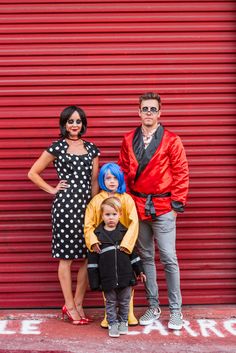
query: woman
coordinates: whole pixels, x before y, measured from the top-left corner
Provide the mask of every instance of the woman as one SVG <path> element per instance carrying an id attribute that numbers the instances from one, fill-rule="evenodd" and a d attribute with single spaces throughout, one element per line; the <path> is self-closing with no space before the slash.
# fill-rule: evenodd
<path id="1" fill-rule="evenodd" d="M 95 145 L 81 138 L 86 131 L 87 123 L 85 112 L 77 106 L 69 106 L 63 110 L 60 116 L 60 123 L 61 139 L 55 142 L 45 151 L 41 155 L 31 168 L 28 174 L 29 179 L 33 181 L 38 187 L 55 196 L 52 206 L 52 256 L 59 259 L 58 274 L 62 291 L 64 296 L 65 304 L 62 308 L 62 315 L 67 317 L 73 324 L 78 325 L 88 324 L 90 319 L 85 317 L 82 304 L 86 289 L 88 284 L 87 273 L 87 250 L 85 245 L 83 232 L 85 208 L 91 198 L 97 194 L 99 190 L 98 181 L 98 159 L 99 151 Z M 58 174 L 59 181 L 56 187 L 51 186 L 42 178 L 41 174 L 49 165 L 53 162 Z M 74 297 L 72 291 L 71 266 L 74 259 L 80 258 L 84 260 L 82 265 L 79 270 L 77 277 L 77 284 Z"/>

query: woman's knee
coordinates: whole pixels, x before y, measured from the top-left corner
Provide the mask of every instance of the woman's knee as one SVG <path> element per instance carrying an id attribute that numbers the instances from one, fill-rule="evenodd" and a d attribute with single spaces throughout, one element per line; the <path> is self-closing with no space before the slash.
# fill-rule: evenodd
<path id="1" fill-rule="evenodd" d="M 73 260 L 69 260 L 61 259 L 59 262 L 58 268 L 61 269 L 66 269 L 71 268 L 71 266 L 73 262 Z"/>

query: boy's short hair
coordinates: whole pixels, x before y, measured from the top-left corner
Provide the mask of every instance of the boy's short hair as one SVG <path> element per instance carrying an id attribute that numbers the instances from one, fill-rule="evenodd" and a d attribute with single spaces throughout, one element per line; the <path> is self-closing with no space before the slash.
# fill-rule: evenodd
<path id="1" fill-rule="evenodd" d="M 119 165 L 111 162 L 112 163 L 107 163 L 102 166 L 99 173 L 98 179 L 100 188 L 108 192 L 110 191 L 105 185 L 105 184 L 104 180 L 107 173 L 109 172 L 117 178 L 118 182 L 118 184 L 117 193 L 122 194 L 126 191 L 126 186 L 124 178 L 124 174 Z"/>
<path id="2" fill-rule="evenodd" d="M 101 204 L 100 209 L 102 213 L 104 209 L 105 204 L 106 205 L 107 205 L 113 208 L 118 212 L 121 213 L 122 209 L 121 201 L 116 197 L 112 196 L 113 197 L 109 197 L 104 200 L 103 201 Z"/>

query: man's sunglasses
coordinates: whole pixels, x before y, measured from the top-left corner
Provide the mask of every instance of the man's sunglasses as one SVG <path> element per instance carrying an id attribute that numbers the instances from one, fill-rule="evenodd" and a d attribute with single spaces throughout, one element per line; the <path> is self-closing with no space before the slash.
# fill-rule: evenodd
<path id="1" fill-rule="evenodd" d="M 152 112 L 150 113 L 155 114 L 159 111 L 158 110 L 156 107 L 150 107 L 150 108 L 146 106 L 145 106 L 141 108 L 141 111 L 144 113 Z"/>

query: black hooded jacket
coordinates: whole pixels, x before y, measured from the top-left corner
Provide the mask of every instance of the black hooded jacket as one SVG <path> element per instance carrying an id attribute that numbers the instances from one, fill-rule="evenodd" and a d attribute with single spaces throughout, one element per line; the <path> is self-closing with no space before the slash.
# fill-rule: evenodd
<path id="1" fill-rule="evenodd" d="M 136 254 L 133 253 L 129 255 L 119 249 L 120 248 L 120 244 L 127 230 L 128 229 L 119 222 L 115 230 L 112 234 L 113 238 L 110 237 L 108 233 L 104 229 L 104 223 L 102 223 L 96 228 L 95 233 L 100 243 L 101 253 L 89 252 L 88 257 L 88 272 L 90 288 L 93 290 L 98 290 L 109 291 L 116 288 L 123 288 L 137 284 L 136 283 L 136 276 L 140 275 L 141 272 L 144 272 L 143 269 L 140 257 Z"/>

